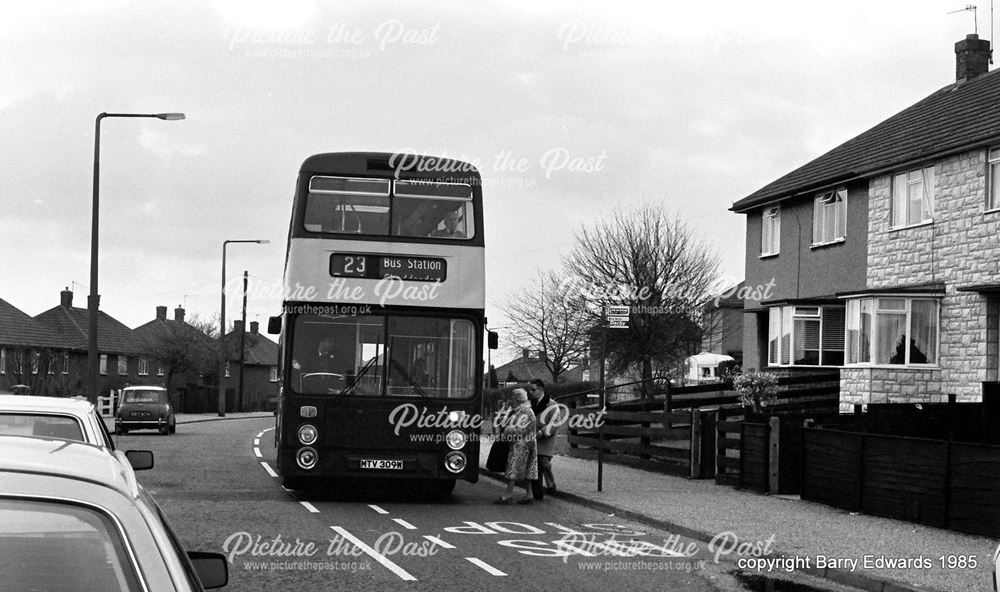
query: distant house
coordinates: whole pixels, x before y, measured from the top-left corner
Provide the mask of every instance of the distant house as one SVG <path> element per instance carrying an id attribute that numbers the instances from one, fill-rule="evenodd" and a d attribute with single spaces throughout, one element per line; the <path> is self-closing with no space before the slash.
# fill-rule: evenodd
<path id="1" fill-rule="evenodd" d="M 279 388 L 276 382 L 278 375 L 279 345 L 259 332 L 259 323 L 255 321 L 250 323 L 250 330 L 244 334 L 243 377 L 242 400 L 239 397 L 240 359 L 240 335 L 244 333 L 242 321 L 235 321 L 233 330 L 225 336 L 227 360 L 224 384 L 227 394 L 227 409 L 244 411 L 249 410 L 263 410 L 268 408 L 269 402 L 278 396 Z"/>
<path id="2" fill-rule="evenodd" d="M 771 296 L 747 301 L 744 332 L 744 367 L 767 367 L 785 373 L 814 371 L 818 366 L 839 369 L 841 409 L 847 410 L 854 404 L 941 401 L 953 393 L 961 400 L 979 400 L 984 382 L 998 380 L 1000 357 L 1000 74 L 989 71 L 990 43 L 971 34 L 955 44 L 956 80 L 874 127 L 734 203 L 732 210 L 747 216 L 746 279 L 748 285 L 772 284 Z"/>
<path id="3" fill-rule="evenodd" d="M 62 393 L 66 395 L 85 394 L 86 385 L 89 332 L 89 309 L 73 307 L 73 292 L 66 288 L 60 294 L 60 304 L 35 316 L 33 320 L 57 335 L 60 350 L 64 356 L 63 367 L 67 375 L 67 383 Z M 99 356 L 98 393 L 104 394 L 131 384 L 137 383 L 141 345 L 134 337 L 131 329 L 103 311 L 99 311 L 97 347 Z M 57 361 L 53 369 L 59 366 Z"/>
<path id="4" fill-rule="evenodd" d="M 185 311 L 181 306 L 174 309 L 174 319 L 167 318 L 167 306 L 157 306 L 154 319 L 132 330 L 134 337 L 142 346 L 138 361 L 137 384 L 157 385 L 167 387 L 172 405 L 182 411 L 203 411 L 214 406 L 215 391 L 209 392 L 206 384 L 215 384 L 217 361 L 217 340 L 211 338 L 185 321 Z"/>
<path id="5" fill-rule="evenodd" d="M 706 302 L 702 307 L 703 317 L 703 327 L 701 347 L 701 352 L 706 352 L 727 355 L 738 362 L 742 360 L 743 350 L 743 323 L 744 305 L 742 296 L 745 292 L 745 282 L 740 282 L 724 292 Z"/>
<path id="6" fill-rule="evenodd" d="M 73 347 L 54 330 L 0 298 L 0 392 L 13 392 L 14 385 L 26 385 L 30 394 L 51 396 L 72 394 L 83 391 L 77 383 L 78 374 L 70 372 Z"/>
<path id="7" fill-rule="evenodd" d="M 553 377 L 538 352 L 532 352 L 524 349 L 521 356 L 495 368 L 497 379 L 502 383 L 525 383 L 535 379 L 540 379 L 550 384 Z M 581 365 L 575 365 L 559 376 L 559 383 L 570 383 L 596 379 L 597 378 L 584 378 L 589 374 L 587 366 Z"/>

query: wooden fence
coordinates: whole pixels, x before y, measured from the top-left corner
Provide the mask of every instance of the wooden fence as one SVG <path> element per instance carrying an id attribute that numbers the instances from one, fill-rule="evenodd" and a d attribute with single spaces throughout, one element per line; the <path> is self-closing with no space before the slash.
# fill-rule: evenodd
<path id="1" fill-rule="evenodd" d="M 802 498 L 845 509 L 993 537 L 1000 536 L 1000 446 L 884 435 L 806 427 L 803 431 L 802 462 Z"/>
<path id="2" fill-rule="evenodd" d="M 771 429 L 766 423 L 763 430 L 751 421 L 745 429 L 743 411 L 736 393 L 720 384 L 676 388 L 660 388 L 652 400 L 646 399 L 608 405 L 602 428 L 570 427 L 567 438 L 573 455 L 595 458 L 598 450 L 603 449 L 607 460 L 694 478 L 715 478 L 718 483 L 758 489 L 763 491 L 774 490 L 777 483 L 798 483 L 797 466 L 780 469 L 779 459 L 798 460 L 797 450 L 779 454 L 768 439 L 773 437 Z M 774 412 L 781 414 L 797 413 L 796 420 L 801 427 L 802 415 L 836 411 L 839 397 L 839 374 L 784 377 L 779 380 L 779 398 Z M 583 422 L 599 411 L 597 403 L 586 403 L 587 392 L 570 401 L 571 423 Z M 776 444 L 790 446 L 788 439 L 794 428 L 783 431 L 775 429 L 773 435 Z M 740 451 L 745 442 L 752 449 L 744 460 Z"/>

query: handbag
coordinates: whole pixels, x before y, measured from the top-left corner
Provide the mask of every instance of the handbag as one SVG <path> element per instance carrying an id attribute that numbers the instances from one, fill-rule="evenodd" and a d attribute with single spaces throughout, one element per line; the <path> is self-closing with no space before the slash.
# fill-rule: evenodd
<path id="1" fill-rule="evenodd" d="M 494 472 L 506 472 L 507 459 L 510 447 L 510 443 L 505 440 L 495 440 L 490 449 L 486 464 L 487 469 Z"/>

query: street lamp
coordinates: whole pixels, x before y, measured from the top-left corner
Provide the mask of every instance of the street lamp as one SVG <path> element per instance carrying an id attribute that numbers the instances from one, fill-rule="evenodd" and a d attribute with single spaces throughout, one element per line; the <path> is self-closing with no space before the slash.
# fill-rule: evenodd
<path id="1" fill-rule="evenodd" d="M 226 248 L 229 243 L 246 243 L 269 244 L 270 240 L 259 240 L 246 239 L 244 240 L 227 240 L 223 241 L 222 262 L 221 307 L 220 318 L 219 367 L 218 417 L 225 417 L 225 403 L 226 405 L 224 384 L 226 360 L 226 355 L 224 338 L 226 333 L 226 320 L 225 316 L 226 304 Z"/>
<path id="2" fill-rule="evenodd" d="M 105 118 L 154 118 L 171 121 L 186 119 L 184 113 L 165 113 L 147 114 L 125 113 L 101 113 L 96 117 L 95 128 L 95 142 L 93 168 L 92 227 L 91 246 L 90 293 L 88 299 L 88 350 L 87 373 L 87 394 L 91 402 L 96 404 L 98 393 L 97 381 L 98 371 L 98 311 L 99 307 L 98 278 L 99 201 L 100 139 L 101 122 Z"/>

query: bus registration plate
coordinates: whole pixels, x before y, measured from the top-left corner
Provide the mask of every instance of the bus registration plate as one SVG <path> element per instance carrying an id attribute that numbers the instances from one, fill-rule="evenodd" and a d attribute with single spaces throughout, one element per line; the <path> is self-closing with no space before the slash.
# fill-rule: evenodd
<path id="1" fill-rule="evenodd" d="M 403 470 L 403 460 L 372 459 L 360 459 L 360 469 L 385 470 Z"/>

